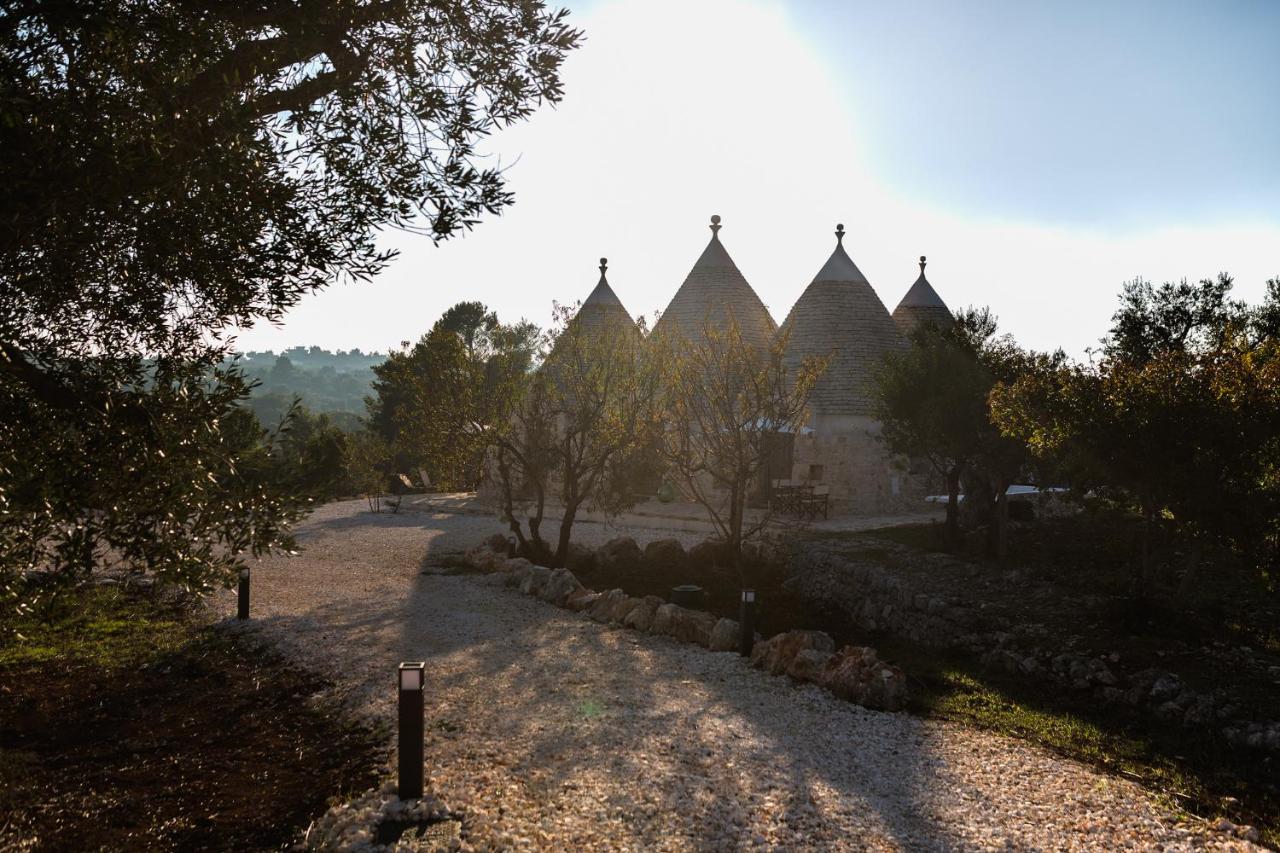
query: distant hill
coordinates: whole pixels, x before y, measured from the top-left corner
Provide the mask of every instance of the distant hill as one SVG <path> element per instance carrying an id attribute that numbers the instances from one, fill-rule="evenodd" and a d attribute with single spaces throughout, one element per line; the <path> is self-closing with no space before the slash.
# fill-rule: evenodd
<path id="1" fill-rule="evenodd" d="M 271 351 L 251 351 L 238 354 L 240 365 L 248 378 L 260 380 L 249 400 L 249 406 L 265 427 L 272 428 L 281 420 L 295 396 L 301 398 L 302 404 L 315 414 L 326 413 L 340 427 L 351 430 L 359 428 L 359 419 L 365 414 L 364 397 L 369 394 L 374 376 L 372 368 L 386 359 L 386 354 L 374 352 L 367 353 L 357 349 L 333 352 L 313 346 L 292 348 L 279 353 Z"/>

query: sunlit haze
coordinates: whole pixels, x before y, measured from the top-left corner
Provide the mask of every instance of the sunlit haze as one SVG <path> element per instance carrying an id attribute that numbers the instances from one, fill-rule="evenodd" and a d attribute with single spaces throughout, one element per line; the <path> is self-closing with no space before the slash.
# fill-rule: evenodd
<path id="1" fill-rule="evenodd" d="M 240 349 L 279 349 L 295 345 L 385 350 L 421 336 L 447 307 L 461 300 L 482 300 L 506 320 L 550 321 L 553 300 L 571 304 L 590 293 L 600 256 L 609 257 L 609 281 L 632 315 L 663 310 L 709 238 L 709 215 L 723 216 L 722 241 L 779 323 L 830 253 L 837 221 L 846 225 L 845 245 L 890 311 L 916 277 L 918 255 L 929 256 L 928 278 L 952 308 L 988 304 L 1023 345 L 1082 353 L 1105 332 L 1121 282 L 1235 275 L 1239 297 L 1258 300 L 1266 279 L 1280 274 L 1280 159 L 1277 154 L 1280 6 L 1239 3 L 1189 9 L 1182 4 L 1135 5 L 1120 13 L 1100 3 L 1040 12 L 1011 4 L 857 4 L 788 4 L 721 0 L 610 0 L 571 7 L 588 40 L 565 64 L 565 101 L 496 136 L 487 147 L 507 171 L 516 206 L 437 248 L 424 237 L 393 231 L 383 241 L 401 255 L 375 282 L 333 287 L 303 300 L 278 327 L 262 325 L 237 336 Z"/>

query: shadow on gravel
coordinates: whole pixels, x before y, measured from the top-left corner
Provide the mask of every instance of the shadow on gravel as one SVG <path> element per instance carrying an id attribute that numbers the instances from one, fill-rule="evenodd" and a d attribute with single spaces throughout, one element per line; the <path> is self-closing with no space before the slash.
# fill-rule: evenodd
<path id="1" fill-rule="evenodd" d="M 430 529 L 441 528 L 445 526 L 442 522 L 452 521 L 457 519 L 479 521 L 486 520 L 475 516 L 463 516 L 447 514 L 436 514 L 420 511 L 396 512 L 385 510 L 376 513 L 368 510 L 364 501 L 352 502 L 351 513 L 320 519 L 309 519 L 300 526 L 299 531 L 303 536 L 312 531 L 328 531 L 332 532 L 373 527 L 396 528 L 419 528 Z"/>
<path id="2" fill-rule="evenodd" d="M 679 845 L 709 851 L 752 844 L 751 815 L 765 809 L 809 846 L 856 845 L 858 840 L 817 833 L 816 812 L 846 811 L 834 823 L 863 827 L 909 848 L 957 846 L 923 804 L 938 778 L 912 774 L 935 763 L 918 722 L 849 705 L 815 710 L 810 699 L 821 694 L 813 687 L 773 694 L 774 680 L 731 653 L 714 654 L 664 638 L 641 639 L 637 632 L 604 625 L 471 578 L 418 577 L 406 603 L 383 618 L 401 624 L 399 653 L 407 659 L 426 659 L 436 693 L 427 701 L 436 725 L 465 738 L 468 731 L 485 731 L 511 757 L 509 771 L 544 813 L 555 813 L 558 803 L 575 801 L 592 778 L 609 780 L 603 815 L 623 814 L 626 837 L 615 840 L 644 847 L 672 842 L 673 812 L 695 816 Z M 491 616 L 466 621 L 479 627 L 469 634 L 442 630 L 434 616 L 443 606 L 453 612 L 483 611 L 490 596 L 511 596 L 530 609 L 530 619 L 504 626 Z M 448 688 L 457 680 L 470 683 L 459 692 L 473 701 L 454 705 Z M 501 694 L 479 702 L 486 692 L 475 685 L 504 684 Z M 549 627 L 561 638 L 555 647 L 544 642 Z M 749 768 L 732 766 L 741 754 Z M 900 735 L 904 727 L 915 736 L 905 741 Z"/>
<path id="3" fill-rule="evenodd" d="M 471 547 L 498 528 L 494 520 L 424 514 L 372 514 L 352 503 L 349 514 L 307 522 L 300 538 L 324 541 L 323 557 L 275 575 L 274 584 L 313 585 L 295 613 L 261 619 L 302 654 L 340 655 L 352 672 L 344 679 L 368 693 L 389 725 L 394 719 L 393 671 L 400 660 L 427 660 L 428 739 L 441 751 L 452 737 L 501 750 L 507 761 L 493 767 L 494 778 L 513 782 L 512 792 L 491 792 L 492 807 L 512 796 L 532 802 L 539 813 L 553 816 L 561 806 L 599 814 L 593 831 L 621 845 L 644 848 L 665 845 L 712 851 L 753 845 L 752 817 L 768 811 L 768 822 L 792 829 L 805 848 L 857 846 L 860 839 L 829 835 L 830 825 L 854 826 L 909 849 L 960 845 L 926 803 L 940 783 L 924 728 L 913 719 L 830 702 L 813 687 L 777 691 L 777 681 L 736 657 L 600 624 L 497 586 L 482 578 L 421 573 L 422 566 Z M 343 560 L 368 561 L 359 544 L 343 543 L 343 532 L 371 528 L 388 530 L 394 562 L 368 584 L 349 590 L 335 586 Z M 563 849 L 580 849 L 594 838 L 556 837 Z M 824 830 L 816 814 L 835 818 Z M 598 792 L 607 801 L 589 806 Z"/>

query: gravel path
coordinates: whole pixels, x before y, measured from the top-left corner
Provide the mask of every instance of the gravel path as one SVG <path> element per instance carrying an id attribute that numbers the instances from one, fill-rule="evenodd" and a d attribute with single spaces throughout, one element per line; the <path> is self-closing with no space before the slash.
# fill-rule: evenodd
<path id="1" fill-rule="evenodd" d="M 254 625 L 293 656 L 335 678 L 338 701 L 388 722 L 394 719 L 394 667 L 399 660 L 427 660 L 428 787 L 465 818 L 468 840 L 478 848 L 676 850 L 797 849 L 1246 849 L 1251 846 L 1198 826 L 1179 825 L 1138 787 L 1002 736 L 846 704 L 818 689 L 752 670 L 734 653 L 719 653 L 589 621 L 500 586 L 494 577 L 423 574 L 428 558 L 469 547 L 497 529 L 495 521 L 470 516 L 369 514 L 361 501 L 321 506 L 300 529 L 301 556 L 268 560 L 254 570 Z M 582 529 L 583 541 L 616 535 L 591 524 Z M 631 531 L 639 540 L 665 535 L 659 531 Z"/>

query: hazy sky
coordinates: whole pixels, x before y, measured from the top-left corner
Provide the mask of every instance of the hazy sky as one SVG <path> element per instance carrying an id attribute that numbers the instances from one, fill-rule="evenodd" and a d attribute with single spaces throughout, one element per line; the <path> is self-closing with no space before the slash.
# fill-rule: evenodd
<path id="1" fill-rule="evenodd" d="M 1138 276 L 1158 281 L 1233 273 L 1239 296 L 1255 301 L 1280 269 L 1280 2 L 1148 3 L 770 2 L 766 0 L 600 0 L 568 3 L 588 39 L 564 66 L 566 101 L 491 140 L 492 160 L 505 166 L 518 203 L 470 234 L 435 247 L 425 238 L 392 231 L 383 242 L 402 254 L 376 282 L 332 288 L 303 300 L 280 327 L 262 326 L 240 333 L 241 349 L 278 349 L 297 344 L 384 350 L 422 335 L 446 308 L 461 300 L 482 300 L 507 320 L 550 321 L 552 301 L 580 301 L 596 283 L 598 257 L 609 257 L 609 281 L 633 315 L 662 311 L 704 246 L 711 213 L 723 216 L 722 241 L 779 323 L 831 252 L 835 223 L 845 223 L 847 249 L 891 311 L 917 275 L 916 257 L 929 256 L 928 278 L 950 306 L 989 305 L 1021 343 L 1079 354 L 1104 333 L 1121 283 Z"/>

